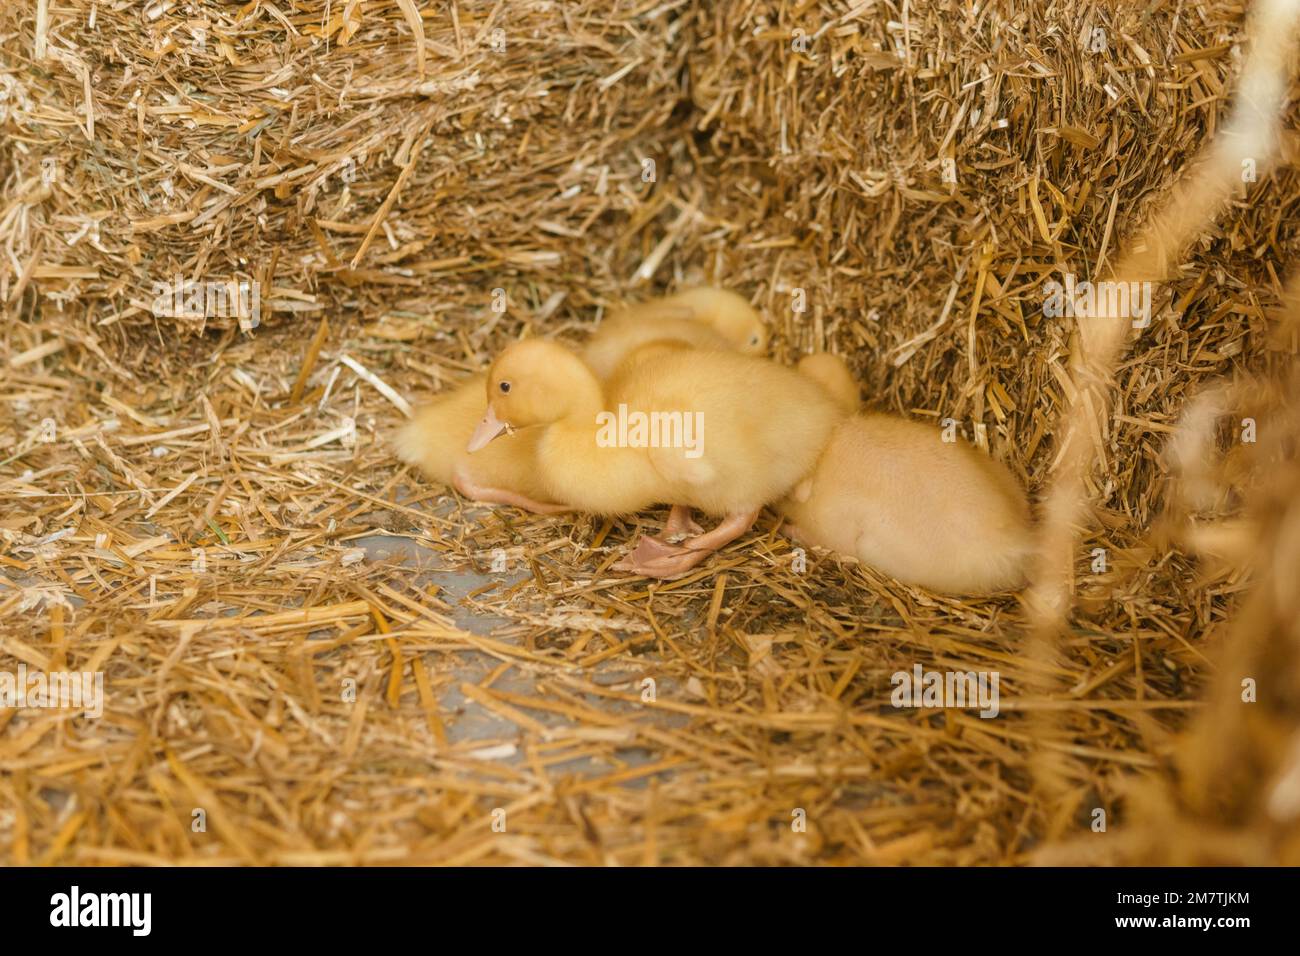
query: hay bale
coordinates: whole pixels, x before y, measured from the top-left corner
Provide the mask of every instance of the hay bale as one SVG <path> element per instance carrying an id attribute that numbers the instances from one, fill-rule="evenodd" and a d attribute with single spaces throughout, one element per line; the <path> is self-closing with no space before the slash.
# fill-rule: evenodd
<path id="1" fill-rule="evenodd" d="M 4 291 L 29 314 L 76 324 L 80 333 L 110 339 L 113 354 L 133 356 L 144 329 L 165 338 L 262 322 L 314 326 L 320 314 L 370 320 L 393 314 L 440 329 L 483 324 L 494 287 L 535 308 L 566 286 L 564 275 L 592 265 L 584 253 L 595 225 L 642 206 L 642 158 L 653 158 L 656 137 L 678 103 L 676 49 L 663 43 L 669 17 L 599 4 L 454 5 L 452 9 L 361 2 L 301 5 L 288 15 L 269 5 L 108 4 L 80 1 L 57 8 L 42 32 L 31 8 L 8 6 L 0 21 L 15 55 L 4 75 L 7 129 L 16 139 L 5 194 L 11 233 Z M 228 281 L 260 294 L 260 315 L 194 293 Z M 166 294 L 179 281 L 183 296 Z"/>

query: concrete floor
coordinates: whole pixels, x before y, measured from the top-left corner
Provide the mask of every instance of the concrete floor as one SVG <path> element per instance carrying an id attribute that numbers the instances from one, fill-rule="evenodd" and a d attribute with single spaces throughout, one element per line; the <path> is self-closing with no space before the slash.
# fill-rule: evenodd
<path id="1" fill-rule="evenodd" d="M 441 587 L 441 597 L 454 608 L 452 616 L 456 626 L 472 633 L 485 635 L 513 621 L 462 605 L 465 596 L 490 583 L 503 581 L 502 575 L 445 567 L 439 554 L 408 538 L 375 533 L 349 543 L 366 551 L 367 560 L 399 563 L 402 568 L 411 568 L 416 578 L 405 583 L 426 587 L 431 583 Z M 463 695 L 458 687 L 462 682 L 479 684 L 500 664 L 500 660 L 471 650 L 455 655 L 457 665 L 452 680 L 439 697 L 449 741 L 456 744 L 482 740 L 493 755 L 497 752 L 489 746 L 519 735 L 517 725 Z M 685 724 L 689 717 L 651 707 L 640 708 L 594 695 L 583 695 L 585 703 L 603 711 L 637 713 L 640 718 L 666 728 Z M 535 678 L 518 666 L 493 683 L 494 688 L 535 697 L 540 694 Z M 588 675 L 601 684 L 617 683 L 617 677 L 626 673 L 628 681 L 640 676 L 644 668 L 629 673 L 624 666 L 615 661 L 597 664 Z M 581 775 L 608 771 L 585 759 L 552 766 L 553 771 Z M 631 747 L 619 751 L 619 757 L 634 767 L 649 762 L 651 755 L 641 748 Z M 570 723 L 562 715 L 539 711 L 528 711 L 529 716 L 549 727 L 561 727 Z M 658 694 L 677 694 L 676 681 L 656 676 Z M 523 753 L 504 754 L 495 758 L 512 765 L 522 761 Z M 523 572 L 504 576 L 506 586 L 530 576 Z M 446 658 L 442 660 L 440 673 L 446 674 Z M 645 785 L 645 779 L 633 784 L 634 788 Z"/>

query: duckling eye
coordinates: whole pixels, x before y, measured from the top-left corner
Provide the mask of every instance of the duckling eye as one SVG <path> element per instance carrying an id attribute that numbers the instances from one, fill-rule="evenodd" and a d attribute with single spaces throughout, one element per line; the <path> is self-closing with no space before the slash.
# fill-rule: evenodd
<path id="1" fill-rule="evenodd" d="M 500 392 L 505 393 L 509 393 L 511 387 L 511 383 L 507 381 L 503 381 L 499 383 Z"/>
<path id="2" fill-rule="evenodd" d="M 759 343 L 759 336 L 756 334 L 749 339 L 749 344 L 756 347 Z"/>

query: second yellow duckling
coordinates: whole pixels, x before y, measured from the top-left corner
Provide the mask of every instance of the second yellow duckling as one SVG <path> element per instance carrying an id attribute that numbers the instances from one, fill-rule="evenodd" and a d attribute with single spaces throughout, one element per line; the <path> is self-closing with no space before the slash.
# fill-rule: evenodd
<path id="1" fill-rule="evenodd" d="M 731 353 L 668 348 L 654 350 L 623 366 L 605 389 L 588 364 L 557 343 L 533 339 L 512 344 L 492 363 L 487 382 L 488 411 L 472 437 L 467 450 L 478 453 L 510 427 L 543 426 L 537 449 L 538 473 L 549 497 L 596 515 L 627 515 L 659 503 L 675 504 L 675 530 L 696 530 L 680 517 L 693 507 L 724 519 L 713 531 L 697 534 L 678 545 L 662 538 L 644 537 L 620 567 L 652 577 L 681 575 L 751 527 L 763 505 L 779 499 L 810 471 L 843 413 L 819 383 L 770 361 Z"/>
<path id="2" fill-rule="evenodd" d="M 776 507 L 787 518 L 787 532 L 798 541 L 852 556 L 902 582 L 955 594 L 982 594 L 1021 586 L 1034 542 L 1026 496 L 1008 468 L 961 441 L 945 442 L 935 427 L 883 414 L 865 412 L 839 422 L 812 475 Z M 800 363 L 800 371 L 822 383 L 844 408 L 858 406 L 857 387 L 842 360 L 828 355 L 809 357 Z"/>
<path id="3" fill-rule="evenodd" d="M 730 291 L 711 287 L 699 287 L 664 298 L 626 306 L 613 312 L 597 329 L 581 355 L 600 379 L 608 379 L 627 355 L 639 346 L 658 339 L 673 339 L 695 348 L 719 350 L 733 350 L 748 355 L 760 355 L 765 349 L 769 338 L 760 316 L 744 298 Z"/>

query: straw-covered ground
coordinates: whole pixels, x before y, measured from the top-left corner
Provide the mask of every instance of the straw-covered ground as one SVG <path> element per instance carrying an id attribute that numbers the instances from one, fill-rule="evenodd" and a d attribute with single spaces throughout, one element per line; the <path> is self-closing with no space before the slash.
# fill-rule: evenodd
<path id="1" fill-rule="evenodd" d="M 1295 590 L 1300 564 L 1293 424 L 1246 387 L 1227 399 L 1207 460 L 1226 454 L 1194 512 L 1215 559 L 1199 561 L 1186 539 L 1192 516 L 1173 496 L 1166 447 L 1188 400 L 1209 382 L 1281 381 L 1297 345 L 1277 313 L 1299 250 L 1289 108 L 1281 164 L 1252 176 L 1188 252 L 1124 354 L 1087 483 L 1091 520 L 1077 542 L 1070 621 L 1050 662 L 1023 652 L 1027 611 L 1016 594 L 969 601 L 915 590 L 824 552 L 800 560 L 772 517 L 684 580 L 653 585 L 606 569 L 659 511 L 622 523 L 470 505 L 399 465 L 388 441 L 407 410 L 526 332 L 580 341 L 610 305 L 708 281 L 740 291 L 765 314 L 778 361 L 823 348 L 849 359 L 872 406 L 936 423 L 949 418 L 1039 495 L 1051 480 L 1059 421 L 1078 393 L 1068 370 L 1078 320 L 1043 315 L 1045 281 L 1099 276 L 1224 119 L 1248 43 L 1239 3 L 948 2 L 520 2 L 289 0 L 212 3 L 23 0 L 0 11 L 0 670 L 103 672 L 104 714 L 0 706 L 0 861 L 23 863 L 763 863 L 1300 862 L 1300 640 Z M 1001 713 L 892 707 L 892 675 L 915 667 L 1000 674 Z M 212 292 L 232 281 L 249 299 L 171 302 L 176 277 Z M 1033 764 L 1050 753 L 1069 787 L 1045 793 Z M 1256 446 L 1285 458 L 1261 469 Z"/>

